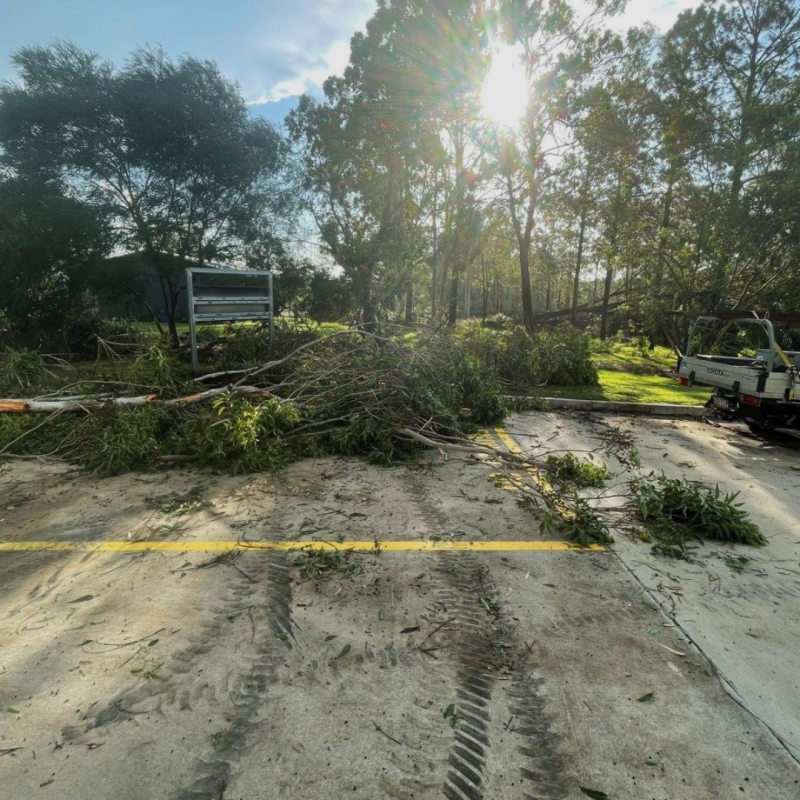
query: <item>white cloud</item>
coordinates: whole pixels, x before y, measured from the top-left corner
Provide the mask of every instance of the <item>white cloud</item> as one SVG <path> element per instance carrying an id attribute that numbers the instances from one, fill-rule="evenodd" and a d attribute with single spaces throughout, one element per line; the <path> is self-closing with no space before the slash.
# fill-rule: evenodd
<path id="1" fill-rule="evenodd" d="M 664 33 L 672 26 L 681 12 L 686 9 L 696 7 L 700 4 L 700 0 L 629 0 L 625 10 L 620 19 L 623 28 L 643 25 L 647 23 L 652 24 L 655 28 Z"/>
<path id="2" fill-rule="evenodd" d="M 307 92 L 317 93 L 326 79 L 333 74 L 342 74 L 349 61 L 351 37 L 356 30 L 362 29 L 375 10 L 376 0 L 301 0 L 295 3 L 295 13 L 284 21 L 279 38 L 272 33 L 262 43 L 263 56 L 275 66 L 279 65 L 282 76 L 263 89 L 250 92 L 250 106 L 271 103 Z"/>
<path id="3" fill-rule="evenodd" d="M 279 101 L 288 97 L 296 96 L 321 87 L 325 80 L 332 74 L 341 75 L 349 62 L 350 50 L 349 41 L 337 41 L 322 54 L 303 66 L 299 66 L 297 72 L 291 77 L 280 81 L 263 93 L 257 98 L 248 102 L 249 105 L 260 105 Z M 303 55 L 299 58 L 292 58 L 291 54 L 287 52 L 290 61 L 309 62 L 308 56 Z M 286 50 L 292 51 L 297 49 L 293 47 Z"/>
<path id="4" fill-rule="evenodd" d="M 258 77 L 251 73 L 243 82 L 250 98 L 248 105 L 255 106 L 269 104 L 305 93 L 319 94 L 324 81 L 331 75 L 343 73 L 349 60 L 351 37 L 356 30 L 362 29 L 376 7 L 376 0 L 294 0 L 294 4 L 285 6 L 282 11 L 283 17 L 273 22 L 270 33 L 261 44 L 262 56 L 271 63 Z M 673 24 L 681 11 L 698 6 L 701 0 L 629 0 L 625 11 L 612 26 L 619 31 L 649 23 L 665 33 Z M 264 77 L 274 75 L 273 82 L 262 89 Z M 579 11 L 583 4 L 581 0 L 572 0 Z M 281 31 L 279 36 L 274 33 L 277 27 Z"/>

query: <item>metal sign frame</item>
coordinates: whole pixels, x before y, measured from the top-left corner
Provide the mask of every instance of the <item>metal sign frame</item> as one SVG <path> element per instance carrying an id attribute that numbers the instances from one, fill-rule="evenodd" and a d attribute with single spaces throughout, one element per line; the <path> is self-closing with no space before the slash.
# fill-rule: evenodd
<path id="1" fill-rule="evenodd" d="M 192 368 L 196 372 L 198 368 L 197 343 L 197 324 L 210 323 L 269 320 L 270 336 L 270 343 L 274 345 L 273 280 L 273 273 L 268 271 L 191 267 L 186 269 L 186 286 L 189 321 Z M 246 287 L 218 286 L 196 286 L 195 276 L 204 274 L 219 276 L 246 276 L 266 279 L 262 293 L 249 294 Z"/>

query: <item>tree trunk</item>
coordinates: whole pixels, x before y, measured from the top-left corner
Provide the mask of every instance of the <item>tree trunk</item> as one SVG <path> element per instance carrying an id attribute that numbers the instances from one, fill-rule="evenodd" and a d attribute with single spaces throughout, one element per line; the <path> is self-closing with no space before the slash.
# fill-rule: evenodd
<path id="1" fill-rule="evenodd" d="M 448 315 L 448 326 L 454 326 L 457 320 L 458 297 L 459 287 L 458 260 L 454 259 L 452 264 L 451 277 L 450 295 Z"/>
<path id="2" fill-rule="evenodd" d="M 177 349 L 180 343 L 177 328 L 177 297 L 174 288 L 168 278 L 159 274 L 159 281 L 166 312 L 171 346 Z"/>
<path id="3" fill-rule="evenodd" d="M 575 322 L 576 318 L 577 308 L 579 300 L 580 278 L 582 266 L 584 245 L 586 224 L 587 220 L 585 211 L 581 211 L 577 253 L 573 286 L 572 301 L 572 321 Z"/>
<path id="4" fill-rule="evenodd" d="M 601 340 L 607 339 L 608 325 L 609 300 L 613 279 L 613 268 L 610 262 L 606 272 L 605 280 L 602 307 L 602 311 L 600 335 Z"/>
<path id="5" fill-rule="evenodd" d="M 362 323 L 366 329 L 375 329 L 377 320 L 372 298 L 371 275 L 371 269 L 369 276 L 365 279 L 362 291 Z"/>
<path id="6" fill-rule="evenodd" d="M 482 321 L 485 321 L 487 316 L 488 300 L 488 285 L 486 263 L 485 258 L 482 258 L 481 263 L 481 276 L 482 298 Z"/>
<path id="7" fill-rule="evenodd" d="M 432 247 L 431 270 L 431 324 L 435 324 L 437 308 L 437 289 L 438 267 L 438 227 L 437 223 L 438 179 L 436 179 L 434 189 L 432 223 Z"/>
<path id="8" fill-rule="evenodd" d="M 413 323 L 413 291 L 412 282 L 409 280 L 406 285 L 405 310 L 405 322 L 409 324 Z"/>
<path id="9" fill-rule="evenodd" d="M 530 254 L 528 248 L 522 247 L 520 251 L 521 294 L 523 317 L 523 323 L 526 328 L 531 330 L 534 326 L 529 262 Z"/>

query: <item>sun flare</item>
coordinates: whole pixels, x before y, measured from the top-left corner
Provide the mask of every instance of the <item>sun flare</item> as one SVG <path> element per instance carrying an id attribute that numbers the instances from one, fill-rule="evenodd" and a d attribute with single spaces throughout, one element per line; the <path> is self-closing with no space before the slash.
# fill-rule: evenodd
<path id="1" fill-rule="evenodd" d="M 481 98 L 483 113 L 485 117 L 499 126 L 513 128 L 518 125 L 526 109 L 529 89 L 524 69 L 517 50 L 508 46 L 499 46 L 493 53 L 490 67 L 483 84 Z"/>

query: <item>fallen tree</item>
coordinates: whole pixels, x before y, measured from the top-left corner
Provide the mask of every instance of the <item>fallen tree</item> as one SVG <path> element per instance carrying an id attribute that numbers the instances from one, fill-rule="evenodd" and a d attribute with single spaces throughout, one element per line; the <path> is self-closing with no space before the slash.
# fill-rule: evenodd
<path id="1" fill-rule="evenodd" d="M 473 341 L 442 332 L 414 342 L 362 332 L 343 331 L 299 345 L 285 355 L 252 367 L 211 373 L 195 381 L 174 371 L 169 358 L 153 347 L 136 362 L 130 381 L 92 377 L 32 397 L 0 399 L 0 456 L 51 457 L 78 463 L 101 475 L 171 464 L 193 463 L 233 472 L 278 470 L 298 458 L 336 454 L 361 455 L 384 464 L 415 456 L 423 448 L 435 450 L 445 457 L 488 459 L 505 485 L 515 492 L 520 503 L 539 512 L 542 522 L 581 545 L 611 541 L 609 526 L 615 520 L 650 522 L 666 488 L 641 477 L 613 496 L 607 490 L 586 495 L 586 487 L 601 489 L 609 472 L 602 463 L 546 452 L 540 447 L 527 453 L 481 444 L 469 438 L 477 426 L 500 424 L 507 412 L 502 385 L 493 369 L 472 350 Z M 760 544 L 744 514 L 727 509 L 733 500 L 715 495 L 715 515 L 708 526 L 696 515 L 677 553 L 687 555 L 686 538 L 713 535 L 718 519 L 736 528 L 730 538 Z M 635 471 L 639 463 L 629 438 L 610 434 L 590 456 L 614 457 L 624 471 Z M 688 497 L 704 508 L 711 507 L 701 488 L 669 485 L 671 504 Z M 152 391 L 128 395 L 118 390 L 142 385 L 143 376 L 150 376 Z M 197 384 L 219 383 L 196 392 Z"/>
<path id="2" fill-rule="evenodd" d="M 242 395 L 257 396 L 265 399 L 271 397 L 270 393 L 260 388 L 252 386 L 234 386 L 216 388 L 180 397 L 163 399 L 156 394 L 149 394 L 137 396 L 114 396 L 103 394 L 63 396 L 51 399 L 32 398 L 28 399 L 0 399 L 0 413 L 28 413 L 74 411 L 85 411 L 110 405 L 129 408 L 151 405 L 160 405 L 166 407 L 184 407 L 213 399 L 227 393 Z"/>

